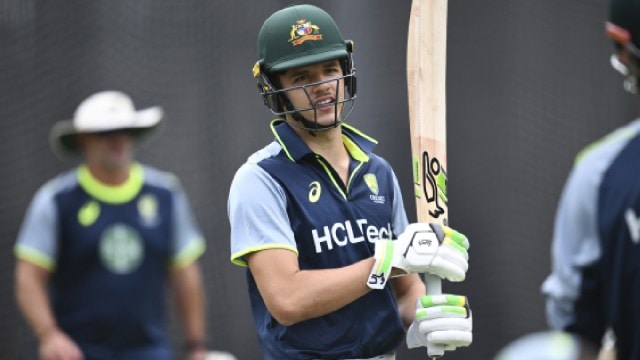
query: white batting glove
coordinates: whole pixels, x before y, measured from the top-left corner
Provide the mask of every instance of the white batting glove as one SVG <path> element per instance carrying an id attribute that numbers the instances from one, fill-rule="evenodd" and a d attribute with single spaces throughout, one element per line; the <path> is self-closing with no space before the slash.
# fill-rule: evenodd
<path id="1" fill-rule="evenodd" d="M 395 240 L 378 240 L 375 244 L 375 263 L 368 279 L 368 286 L 373 289 L 383 289 L 388 280 L 393 267 L 402 270 L 404 274 L 428 272 L 451 281 L 463 281 L 468 267 L 468 253 L 469 243 L 466 236 L 446 226 L 441 226 L 437 224 L 419 223 L 414 223 L 409 225 L 403 233 Z"/>
<path id="2" fill-rule="evenodd" d="M 443 356 L 445 351 L 452 351 L 459 347 L 468 347 L 472 341 L 472 320 L 471 311 L 465 296 L 443 294 L 441 295 L 426 295 L 418 300 L 416 306 L 416 318 L 407 331 L 406 342 L 409 349 L 417 347 L 427 347 L 429 356 Z"/>

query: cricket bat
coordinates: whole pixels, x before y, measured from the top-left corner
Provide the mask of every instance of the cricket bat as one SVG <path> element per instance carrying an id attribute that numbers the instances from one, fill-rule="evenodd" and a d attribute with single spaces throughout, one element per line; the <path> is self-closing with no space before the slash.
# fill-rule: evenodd
<path id="1" fill-rule="evenodd" d="M 448 213 L 446 186 L 447 180 L 446 129 L 446 54 L 447 14 L 447 0 L 412 0 L 408 32 L 407 55 L 407 79 L 414 189 L 418 222 L 433 222 L 448 226 Z M 441 293 L 441 279 L 435 275 L 425 274 L 426 290 L 429 295 Z M 444 355 L 444 347 L 433 348 L 429 347 L 428 352 L 430 357 Z"/>

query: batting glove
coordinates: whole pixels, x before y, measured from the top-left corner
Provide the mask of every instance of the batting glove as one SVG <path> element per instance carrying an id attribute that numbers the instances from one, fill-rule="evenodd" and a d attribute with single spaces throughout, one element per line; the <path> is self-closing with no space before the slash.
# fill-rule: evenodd
<path id="1" fill-rule="evenodd" d="M 443 294 L 441 295 L 425 295 L 416 302 L 416 318 L 407 331 L 406 342 L 409 349 L 417 347 L 427 347 L 429 356 L 443 356 L 445 351 L 452 351 L 459 347 L 468 347 L 472 341 L 472 320 L 471 311 L 465 296 Z"/>
<path id="2" fill-rule="evenodd" d="M 469 243 L 466 236 L 446 226 L 441 226 L 437 224 L 415 223 L 409 225 L 403 233 L 395 240 L 379 240 L 375 242 L 375 263 L 368 279 L 368 286 L 373 289 L 382 289 L 388 281 L 392 268 L 400 269 L 404 274 L 428 272 L 451 281 L 463 281 L 468 267 L 468 253 Z"/>

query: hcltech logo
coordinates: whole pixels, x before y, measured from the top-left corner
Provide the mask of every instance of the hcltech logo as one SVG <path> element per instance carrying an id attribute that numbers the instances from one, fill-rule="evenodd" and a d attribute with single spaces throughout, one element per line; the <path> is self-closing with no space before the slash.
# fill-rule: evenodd
<path id="1" fill-rule="evenodd" d="M 333 250 L 334 246 L 343 247 L 349 244 L 353 244 L 365 241 L 372 243 L 378 240 L 391 240 L 393 234 L 391 230 L 391 224 L 387 224 L 386 227 L 378 227 L 374 225 L 368 224 L 367 219 L 357 219 L 354 224 L 348 220 L 343 223 L 336 223 L 330 226 L 325 226 L 320 229 L 313 229 L 312 232 L 316 253 L 322 253 L 324 246 L 328 251 Z"/>

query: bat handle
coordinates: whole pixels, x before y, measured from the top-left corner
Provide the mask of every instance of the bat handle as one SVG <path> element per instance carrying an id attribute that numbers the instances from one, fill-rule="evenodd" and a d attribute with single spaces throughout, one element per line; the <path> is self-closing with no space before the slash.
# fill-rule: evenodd
<path id="1" fill-rule="evenodd" d="M 442 294 L 442 284 L 441 286 L 442 279 L 438 276 L 432 274 L 426 273 L 425 274 L 425 278 L 427 294 L 430 295 L 438 295 Z"/>
<path id="2" fill-rule="evenodd" d="M 425 279 L 427 294 L 430 295 L 437 295 L 442 294 L 442 287 L 441 283 L 442 281 L 440 277 L 431 274 L 425 273 Z M 432 345 L 428 347 L 428 355 L 431 359 L 435 359 L 444 355 L 445 348 L 441 345 L 432 344 Z"/>

